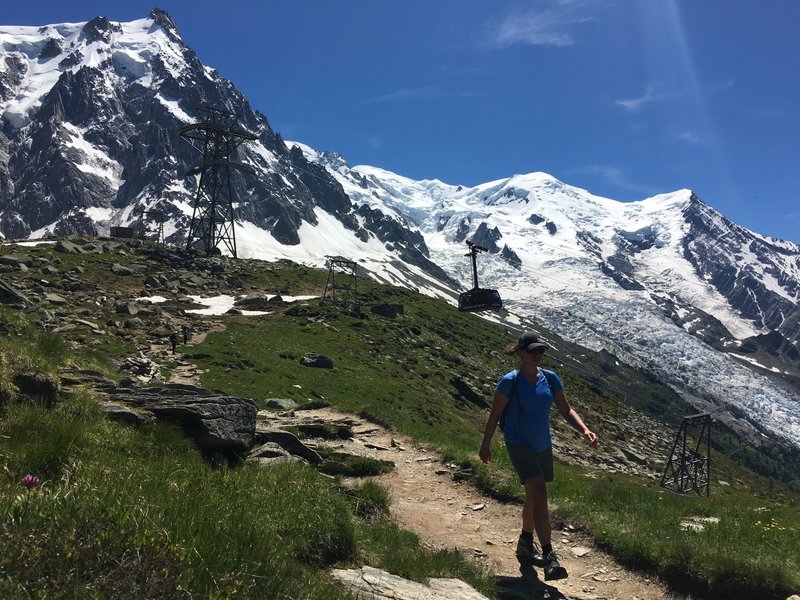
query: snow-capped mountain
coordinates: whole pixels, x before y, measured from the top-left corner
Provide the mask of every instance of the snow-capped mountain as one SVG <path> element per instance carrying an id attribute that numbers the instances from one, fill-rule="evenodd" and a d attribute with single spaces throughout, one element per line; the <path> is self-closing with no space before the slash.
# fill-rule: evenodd
<path id="1" fill-rule="evenodd" d="M 470 240 L 490 249 L 478 258 L 480 285 L 498 289 L 517 323 L 533 318 L 564 337 L 595 349 L 604 348 L 628 363 L 642 367 L 690 397 L 695 404 L 800 446 L 800 248 L 795 244 L 761 236 L 729 222 L 687 189 L 628 204 L 598 197 L 542 173 L 520 175 L 472 187 L 413 180 L 371 166 L 350 167 L 343 157 L 284 141 L 231 83 L 200 63 L 167 14 L 154 9 L 147 19 L 117 24 L 101 16 L 88 22 L 38 27 L 0 27 L 0 234 L 6 238 L 35 238 L 51 234 L 107 232 L 112 225 L 133 225 L 144 211 L 159 210 L 170 218 L 164 227 L 168 241 L 185 244 L 197 181 L 182 175 L 199 157 L 178 135 L 178 128 L 198 121 L 198 106 L 213 106 L 238 114 L 241 126 L 259 138 L 240 147 L 238 160 L 253 168 L 255 175 L 236 174 L 234 186 L 238 256 L 268 259 L 285 258 L 322 267 L 329 255 L 354 259 L 377 280 L 412 287 L 453 302 L 459 290 L 471 287 L 472 273 L 464 242 Z"/>
<path id="2" fill-rule="evenodd" d="M 566 184 L 544 173 L 519 175 L 469 188 L 432 181 L 416 181 L 370 166 L 349 167 L 341 157 L 299 145 L 310 160 L 326 165 L 352 199 L 413 224 L 423 234 L 432 260 L 462 282 L 464 289 L 471 287 L 471 263 L 465 256 L 467 239 L 490 249 L 478 259 L 480 285 L 500 290 L 507 307 L 515 314 L 538 320 L 566 338 L 596 350 L 604 349 L 666 381 L 704 409 L 728 412 L 797 444 L 800 439 L 800 326 L 800 248 L 795 244 L 760 236 L 730 222 L 687 189 L 628 204 L 604 198 Z"/>
<path id="3" fill-rule="evenodd" d="M 182 177 L 186 169 L 200 160 L 200 155 L 177 134 L 180 127 L 201 121 L 198 108 L 208 106 L 237 114 L 239 127 L 259 137 L 239 149 L 238 161 L 250 166 L 256 174 L 233 177 L 235 208 L 243 237 L 254 236 L 249 245 L 280 248 L 301 246 L 300 227 L 313 230 L 340 229 L 335 237 L 349 242 L 343 248 L 325 247 L 325 240 L 312 243 L 311 253 L 334 254 L 349 251 L 351 244 L 388 262 L 400 257 L 418 273 L 427 273 L 446 281 L 448 275 L 427 259 L 424 241 L 418 232 L 397 228 L 397 223 L 366 207 L 357 210 L 339 184 L 322 168 L 307 161 L 299 150 L 291 151 L 233 84 L 200 63 L 194 52 L 185 45 L 175 24 L 165 12 L 154 9 L 147 18 L 118 24 L 100 16 L 88 22 L 35 27 L 0 27 L 0 234 L 6 238 L 40 237 L 47 234 L 108 232 L 112 225 L 134 225 L 144 211 L 160 211 L 166 215 L 165 234 L 168 241 L 185 241 L 198 179 Z M 383 246 L 390 241 L 392 252 Z"/>

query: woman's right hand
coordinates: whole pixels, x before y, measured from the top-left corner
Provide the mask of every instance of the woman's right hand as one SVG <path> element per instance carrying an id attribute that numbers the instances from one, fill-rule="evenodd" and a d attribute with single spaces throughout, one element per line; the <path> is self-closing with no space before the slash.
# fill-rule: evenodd
<path id="1" fill-rule="evenodd" d="M 491 452 L 488 446 L 484 446 L 482 445 L 479 452 L 479 456 L 481 461 L 486 464 L 490 463 L 492 458 L 491 456 Z"/>

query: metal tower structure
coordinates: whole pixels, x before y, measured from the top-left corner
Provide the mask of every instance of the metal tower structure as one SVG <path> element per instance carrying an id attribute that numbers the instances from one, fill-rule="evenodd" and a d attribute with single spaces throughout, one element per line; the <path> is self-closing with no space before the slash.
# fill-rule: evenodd
<path id="1" fill-rule="evenodd" d="M 166 216 L 162 211 L 148 210 L 144 210 L 139 218 L 137 226 L 137 237 L 142 240 L 146 239 L 151 233 L 151 225 L 155 224 L 155 241 L 157 245 L 165 244 L 164 233 L 164 223 L 166 220 Z"/>
<path id="2" fill-rule="evenodd" d="M 187 249 L 194 249 L 207 253 L 213 253 L 223 242 L 233 257 L 237 256 L 234 226 L 233 195 L 230 171 L 235 170 L 254 175 L 254 170 L 250 167 L 231 160 L 237 148 L 243 143 L 256 140 L 256 135 L 238 128 L 236 114 L 219 108 L 205 107 L 198 110 L 205 120 L 179 129 L 178 134 L 203 156 L 201 161 L 187 169 L 185 176 L 200 175 L 187 242 Z"/>
<path id="3" fill-rule="evenodd" d="M 711 413 L 700 413 L 684 417 L 680 426 L 664 472 L 661 481 L 661 486 L 679 493 L 693 492 L 699 495 L 709 495 L 710 489 Z M 693 448 L 689 433 L 695 433 Z M 705 444 L 705 454 L 699 452 Z M 693 426 L 695 431 L 689 431 Z"/>
<path id="4" fill-rule="evenodd" d="M 356 303 L 357 291 L 356 285 L 357 277 L 356 273 L 357 269 L 356 262 L 344 259 L 334 258 L 328 258 L 329 269 L 328 276 L 321 304 L 328 300 L 334 304 L 346 305 L 351 299 L 351 292 L 353 302 Z M 339 278 L 337 282 L 337 269 L 339 273 Z"/>

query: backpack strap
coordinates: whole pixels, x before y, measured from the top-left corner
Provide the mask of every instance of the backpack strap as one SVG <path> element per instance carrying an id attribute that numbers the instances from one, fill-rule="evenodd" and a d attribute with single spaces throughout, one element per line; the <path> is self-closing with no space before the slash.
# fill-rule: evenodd
<path id="1" fill-rule="evenodd" d="M 501 430 L 501 432 L 504 428 L 507 415 L 516 395 L 518 380 L 519 370 L 515 370 L 512 379 L 511 387 L 508 395 L 509 401 L 502 413 L 498 423 Z M 519 402 L 517 402 L 517 410 L 521 416 L 521 406 Z"/>
<path id="2" fill-rule="evenodd" d="M 555 373 L 552 372 L 541 367 L 540 369 L 544 375 L 552 394 L 554 394 L 553 389 L 554 391 L 555 378 L 554 380 Z"/>

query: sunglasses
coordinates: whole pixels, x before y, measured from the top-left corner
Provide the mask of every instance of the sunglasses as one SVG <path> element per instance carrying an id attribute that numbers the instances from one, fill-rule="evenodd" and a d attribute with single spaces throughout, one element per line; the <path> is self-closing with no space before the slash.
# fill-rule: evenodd
<path id="1" fill-rule="evenodd" d="M 545 348 L 543 347 L 539 347 L 531 350 L 526 349 L 525 352 L 529 353 L 530 354 L 544 354 L 545 352 Z"/>

